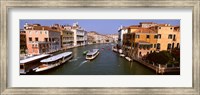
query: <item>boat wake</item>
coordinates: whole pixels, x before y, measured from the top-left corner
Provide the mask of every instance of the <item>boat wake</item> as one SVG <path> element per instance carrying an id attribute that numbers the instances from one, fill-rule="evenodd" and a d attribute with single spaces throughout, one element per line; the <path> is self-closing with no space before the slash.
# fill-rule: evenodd
<path id="1" fill-rule="evenodd" d="M 75 58 L 68 61 L 70 62 L 77 61 L 80 57 Z"/>
<path id="2" fill-rule="evenodd" d="M 81 63 L 78 67 L 82 66 L 84 63 L 89 62 L 86 60 L 82 62 Z"/>
<path id="3" fill-rule="evenodd" d="M 85 63 L 89 61 L 87 60 L 86 60 L 82 62 L 75 68 L 74 69 L 74 70 L 79 68 L 80 67 Z"/>

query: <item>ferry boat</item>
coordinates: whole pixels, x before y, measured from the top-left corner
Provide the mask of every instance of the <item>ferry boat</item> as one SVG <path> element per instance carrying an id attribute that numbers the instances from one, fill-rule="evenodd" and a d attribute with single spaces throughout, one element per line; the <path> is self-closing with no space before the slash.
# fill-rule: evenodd
<path id="1" fill-rule="evenodd" d="M 65 52 L 60 54 L 44 59 L 39 62 L 43 63 L 43 64 L 34 69 L 33 70 L 33 71 L 38 72 L 45 71 L 51 69 L 60 65 L 71 59 L 73 56 L 72 57 L 72 52 Z"/>
<path id="2" fill-rule="evenodd" d="M 40 55 L 34 56 L 24 59 L 20 60 L 20 74 L 26 74 L 30 72 L 35 68 L 40 65 L 40 60 L 47 58 L 51 55 L 49 54 L 42 54 Z"/>
<path id="3" fill-rule="evenodd" d="M 93 50 L 88 52 L 86 55 L 86 59 L 91 60 L 95 58 L 99 55 L 99 49 L 93 49 Z"/>

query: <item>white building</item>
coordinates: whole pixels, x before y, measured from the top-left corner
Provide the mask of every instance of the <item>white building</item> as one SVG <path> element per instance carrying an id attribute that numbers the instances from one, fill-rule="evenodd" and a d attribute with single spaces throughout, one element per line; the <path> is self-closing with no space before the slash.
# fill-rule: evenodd
<path id="1" fill-rule="evenodd" d="M 79 23 L 74 23 L 72 27 L 72 31 L 74 32 L 74 46 L 81 46 L 86 45 L 87 37 L 87 33 L 86 35 L 87 32 L 82 28 L 77 24 Z"/>
<path id="2" fill-rule="evenodd" d="M 118 42 L 119 46 L 122 46 L 123 42 L 123 34 L 128 33 L 128 29 L 126 27 L 122 26 L 120 26 L 118 30 Z"/>

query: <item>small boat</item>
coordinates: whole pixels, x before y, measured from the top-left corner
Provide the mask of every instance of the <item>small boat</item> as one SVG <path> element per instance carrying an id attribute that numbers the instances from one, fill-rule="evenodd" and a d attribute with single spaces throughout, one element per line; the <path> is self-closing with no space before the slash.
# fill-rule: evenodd
<path id="1" fill-rule="evenodd" d="M 128 61 L 132 61 L 131 58 L 127 57 L 124 58 L 128 60 Z"/>
<path id="2" fill-rule="evenodd" d="M 112 49 L 114 52 L 118 52 L 117 48 L 116 47 L 112 47 Z"/>
<path id="3" fill-rule="evenodd" d="M 60 65 L 71 59 L 73 56 L 72 57 L 72 52 L 66 52 L 56 55 L 53 56 L 42 60 L 40 62 L 43 64 L 39 66 L 34 69 L 33 70 L 33 71 L 38 72 L 45 71 L 51 69 Z"/>
<path id="4" fill-rule="evenodd" d="M 99 49 L 93 49 L 93 50 L 89 52 L 86 54 L 86 58 L 87 60 L 91 60 L 95 58 L 99 55 Z"/>
<path id="5" fill-rule="evenodd" d="M 122 49 L 119 49 L 119 53 L 122 54 Z"/>
<path id="6" fill-rule="evenodd" d="M 124 54 L 120 54 L 121 57 L 125 57 L 125 55 Z"/>
<path id="7" fill-rule="evenodd" d="M 85 55 L 90 51 L 88 50 L 87 50 L 83 52 L 83 55 Z"/>

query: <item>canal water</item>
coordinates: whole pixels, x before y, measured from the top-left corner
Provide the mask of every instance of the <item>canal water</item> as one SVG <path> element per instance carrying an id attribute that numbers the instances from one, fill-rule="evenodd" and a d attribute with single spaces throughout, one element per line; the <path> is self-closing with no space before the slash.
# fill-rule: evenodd
<path id="1" fill-rule="evenodd" d="M 43 72 L 35 73 L 31 73 L 29 74 L 38 75 L 155 75 L 156 73 L 156 72 L 142 65 L 137 62 L 129 62 L 125 59 L 121 57 L 120 57 L 118 53 L 112 51 L 112 45 L 110 44 L 97 44 L 93 45 L 88 45 L 74 48 L 66 50 L 73 52 L 73 59 L 70 60 L 64 64 L 61 65 L 57 67 Z M 83 55 L 83 51 L 87 50 L 91 50 L 94 49 L 100 49 L 100 53 L 94 60 L 90 61 L 85 59 L 85 55 Z"/>

